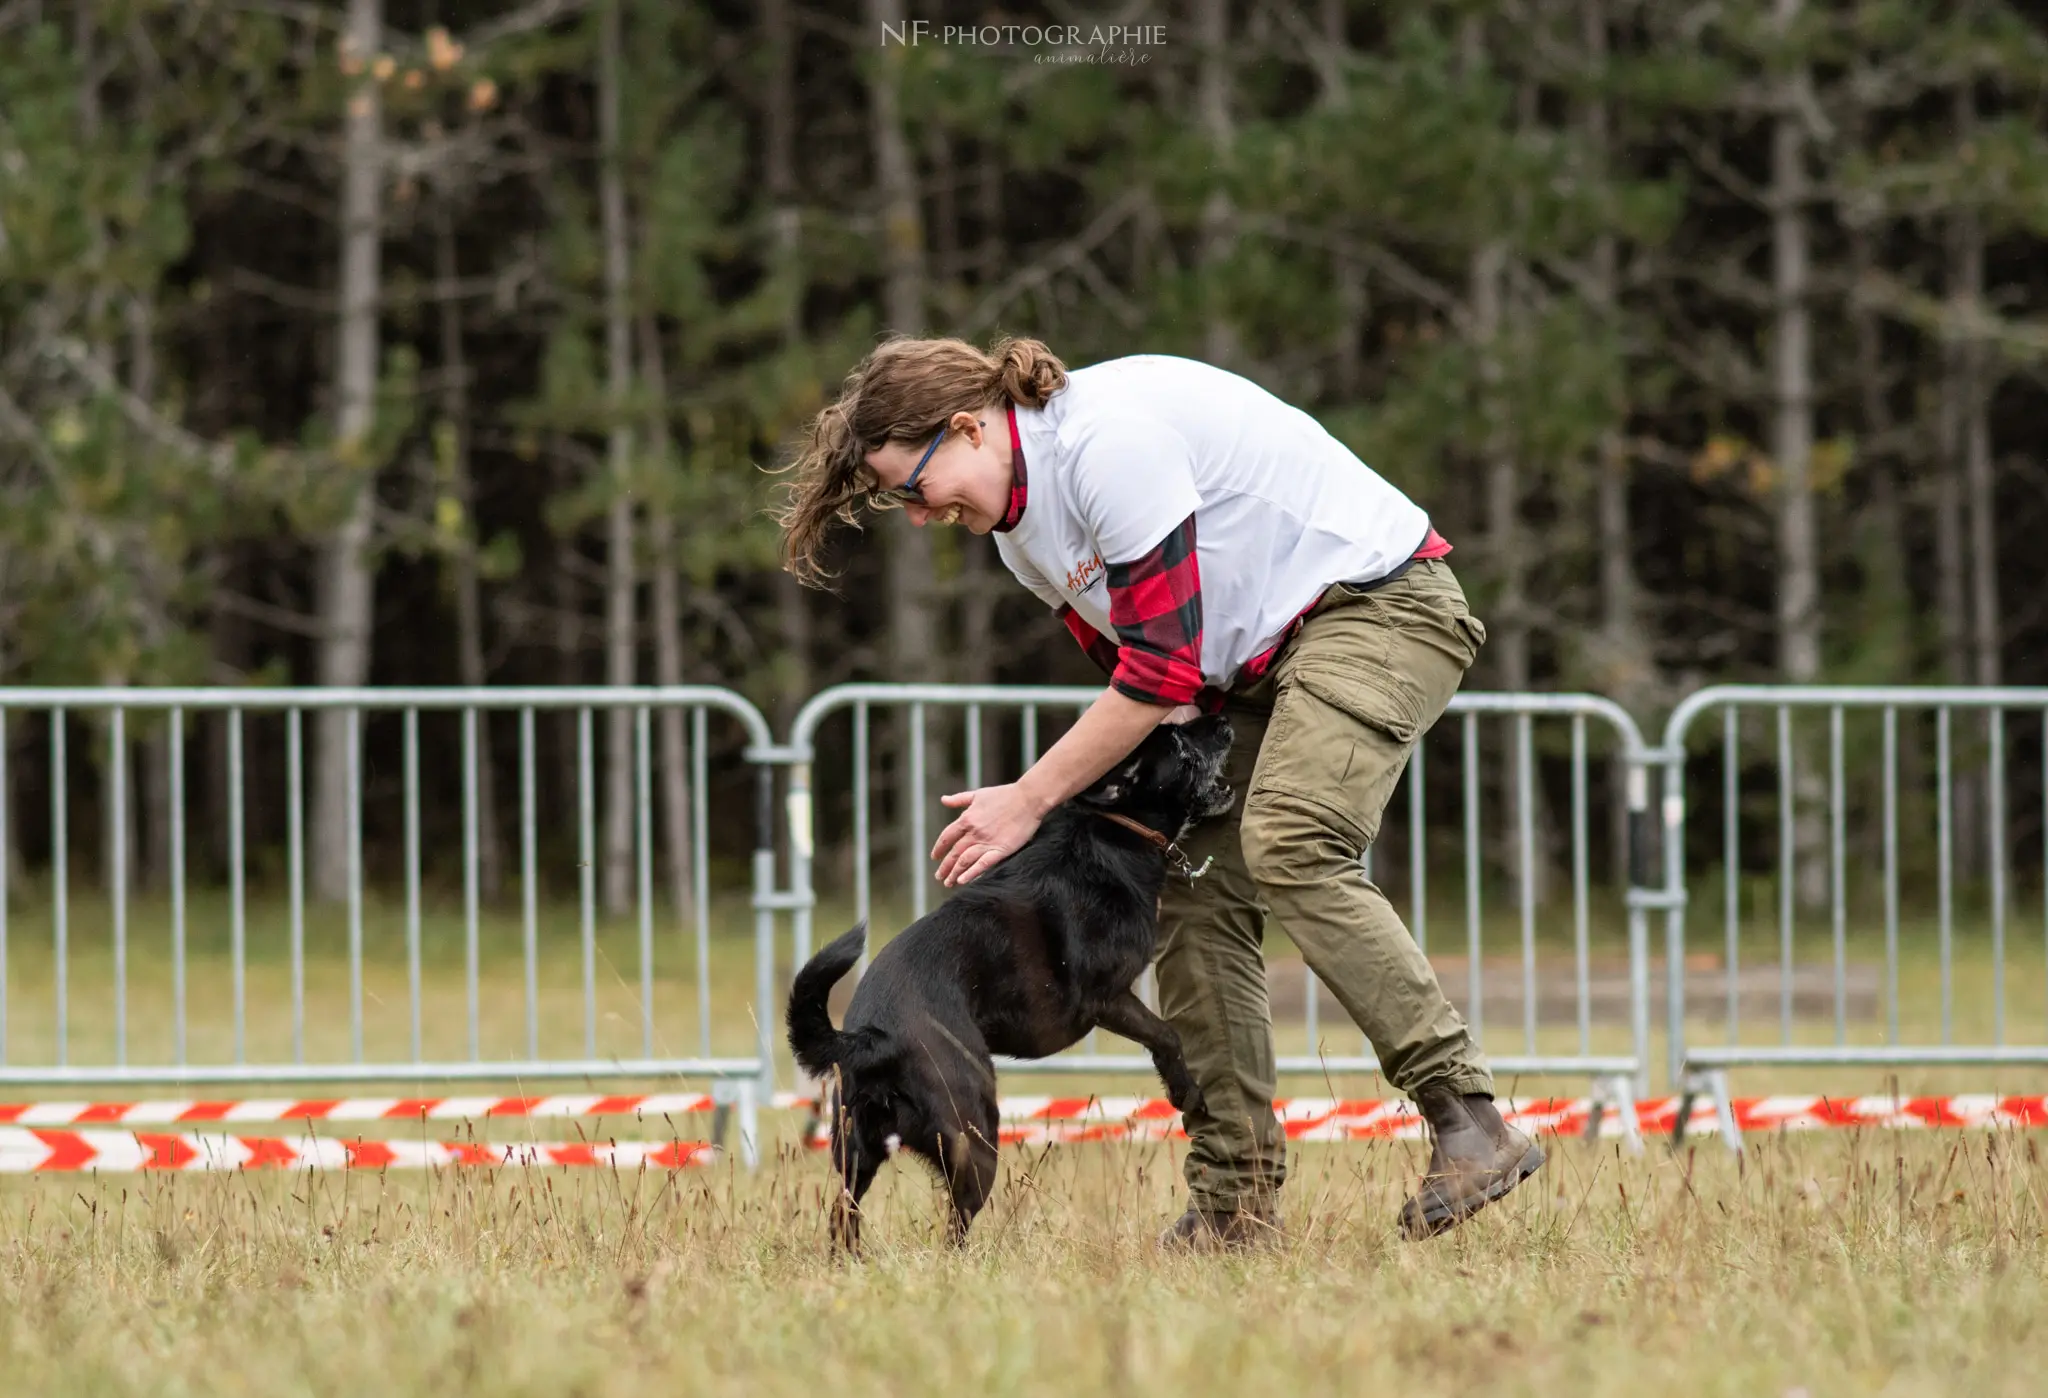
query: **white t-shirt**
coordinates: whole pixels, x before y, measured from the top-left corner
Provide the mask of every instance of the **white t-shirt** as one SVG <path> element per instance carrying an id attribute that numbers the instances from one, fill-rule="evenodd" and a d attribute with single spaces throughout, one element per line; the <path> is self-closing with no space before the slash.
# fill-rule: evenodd
<path id="1" fill-rule="evenodd" d="M 1273 646 L 1297 616 L 1333 582 L 1375 580 L 1411 558 L 1430 532 L 1426 513 L 1374 472 L 1312 418 L 1244 378 L 1194 360 L 1143 354 L 1079 369 L 1043 409 L 1015 409 L 1027 470 L 1027 507 L 1014 529 L 995 535 L 1000 556 L 1020 581 L 1053 608 L 1069 603 L 1083 620 L 1113 641 L 1105 565 L 1140 560 L 1193 512 L 1202 600 L 1201 670 L 1207 683 L 1226 686 L 1245 663 Z"/>

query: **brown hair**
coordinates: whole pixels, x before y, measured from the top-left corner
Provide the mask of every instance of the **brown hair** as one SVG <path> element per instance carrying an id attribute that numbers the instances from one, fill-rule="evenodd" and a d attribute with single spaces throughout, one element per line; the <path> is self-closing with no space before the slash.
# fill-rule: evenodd
<path id="1" fill-rule="evenodd" d="M 1066 367 L 1041 341 L 1004 337 L 985 353 L 961 339 L 897 337 L 880 344 L 844 379 L 839 399 L 816 414 L 792 460 L 781 470 L 793 474 L 781 506 L 772 512 L 784 534 L 784 567 L 808 585 L 822 587 L 830 576 L 818 558 L 835 519 L 859 527 L 862 505 L 871 511 L 896 507 L 863 458 L 890 441 L 916 444 L 931 440 L 956 411 L 974 411 L 1003 399 L 1022 406 L 1041 407 L 1067 384 Z"/>

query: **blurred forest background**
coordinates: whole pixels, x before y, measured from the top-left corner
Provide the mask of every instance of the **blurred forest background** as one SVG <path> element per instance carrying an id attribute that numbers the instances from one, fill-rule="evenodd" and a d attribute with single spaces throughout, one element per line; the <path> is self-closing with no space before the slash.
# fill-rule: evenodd
<path id="1" fill-rule="evenodd" d="M 1233 368 L 1307 409 L 1429 509 L 1492 636 L 1471 687 L 1599 691 L 1650 725 L 1686 690 L 1712 680 L 2039 683 L 2048 677 L 2048 461 L 2042 428 L 2048 357 L 2048 28 L 2038 11 L 1988 0 L 1516 0 L 1015 0 L 0 0 L 0 680 L 9 685 L 706 683 L 736 687 L 782 726 L 805 696 L 844 679 L 1089 683 L 1091 667 L 975 537 L 888 521 L 844 546 L 839 594 L 805 593 L 777 568 L 767 473 L 851 365 L 883 334 L 1037 335 L 1075 366 L 1135 351 L 1183 353 Z M 168 736 L 135 723 L 139 871 L 163 868 Z M 945 42 L 946 25 L 1151 26 L 1147 43 Z M 339 828 L 342 728 L 309 723 L 316 829 Z M 15 722 L 16 771 L 40 792 L 41 730 Z M 220 733 L 208 729 L 200 803 L 221 809 Z M 331 896 L 345 872 L 335 840 L 316 840 L 316 880 Z M 510 725 L 484 787 L 514 788 Z"/>

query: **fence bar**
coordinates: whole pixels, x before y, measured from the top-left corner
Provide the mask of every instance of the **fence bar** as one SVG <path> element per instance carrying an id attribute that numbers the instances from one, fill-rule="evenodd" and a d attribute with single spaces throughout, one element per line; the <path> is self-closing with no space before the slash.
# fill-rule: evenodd
<path id="1" fill-rule="evenodd" d="M 11 787 L 8 769 L 9 737 L 6 730 L 7 711 L 0 709 L 0 1066 L 8 1062 L 8 1016 L 10 997 L 8 953 L 10 931 L 9 906 L 11 899 L 12 830 L 10 825 Z"/>
<path id="2" fill-rule="evenodd" d="M 363 929 L 362 770 L 361 709 L 353 707 L 346 710 L 347 758 L 347 898 L 351 1049 L 353 1060 L 359 1063 L 364 1059 L 363 1002 Z"/>
<path id="3" fill-rule="evenodd" d="M 1465 847 L 1469 1019 L 1474 1038 L 1482 1035 L 1484 1015 L 1481 962 L 1481 837 L 1479 817 L 1479 751 L 1477 714 L 1467 713 L 1462 722 Z"/>
<path id="4" fill-rule="evenodd" d="M 926 723 L 925 704 L 915 701 L 910 707 L 911 749 L 909 755 L 910 782 L 906 796 L 909 808 L 912 847 L 907 853 L 907 866 L 911 872 L 912 920 L 923 918 L 928 909 L 928 884 L 931 880 L 926 868 L 926 853 L 929 843 L 926 837 Z"/>
<path id="5" fill-rule="evenodd" d="M 287 762 L 288 930 L 291 987 L 293 1062 L 305 1063 L 304 946 L 304 822 L 303 711 L 295 707 L 286 713 Z M 182 764 L 182 738 L 174 736 L 174 768 Z M 181 844 L 177 862 L 182 862 L 182 811 L 172 826 Z M 174 735 L 179 724 L 178 711 L 173 711 Z M 176 779 L 177 789 L 182 791 L 182 772 Z M 182 906 L 176 913 L 182 923 Z M 178 874 L 182 893 L 182 869 Z M 178 1061 L 185 1059 L 181 1048 Z"/>
<path id="6" fill-rule="evenodd" d="M 519 710 L 521 883 L 522 887 L 522 948 L 524 965 L 527 1026 L 526 1051 L 529 1058 L 539 1058 L 538 953 L 537 897 L 538 889 L 537 828 L 537 715 L 532 706 L 524 706 Z"/>
<path id="7" fill-rule="evenodd" d="M 1534 828 L 1534 794 L 1532 717 L 1524 713 L 1515 715 L 1517 809 L 1519 857 L 1525 1051 L 1532 1056 L 1536 1050 L 1537 1005 L 1536 1000 L 1535 913 L 1536 854 Z"/>
<path id="8" fill-rule="evenodd" d="M 1580 1054 L 1590 1054 L 1590 973 L 1589 923 L 1590 903 L 1588 821 L 1587 729 L 1583 713 L 1572 717 L 1571 778 L 1574 939 L 1577 979 L 1577 1012 Z"/>
<path id="9" fill-rule="evenodd" d="M 406 945 L 411 1059 L 415 1062 L 423 1061 L 422 1014 L 420 820 L 420 799 L 418 725 L 419 710 L 410 706 L 403 711 L 403 790 L 406 898 Z"/>
<path id="10" fill-rule="evenodd" d="M 55 1014 L 55 1062 L 61 1066 L 68 1062 L 68 779 L 66 749 L 66 710 L 55 709 L 51 719 L 51 764 L 53 919 Z"/>
<path id="11" fill-rule="evenodd" d="M 1947 1045 L 1953 1040 L 1952 1000 L 1952 813 L 1950 709 L 1944 705 L 1937 711 L 1937 725 L 1938 917 L 1939 976 L 1941 1003 L 1942 1044 Z"/>
<path id="12" fill-rule="evenodd" d="M 1318 979 L 1312 969 L 1304 963 L 1303 973 L 1304 983 L 1304 1026 L 1307 1046 L 1305 1051 L 1311 1054 L 1316 1053 L 1320 1030 L 1319 1025 L 1320 996 Z M 1088 1048 L 1093 1052 L 1095 1047 L 1092 1037 Z"/>
<path id="13" fill-rule="evenodd" d="M 869 777 L 870 716 L 868 704 L 858 701 L 854 706 L 853 758 L 854 764 L 854 870 L 856 913 L 858 921 L 867 922 L 872 919 L 871 858 L 871 795 Z M 870 959 L 869 948 L 874 940 L 871 934 L 864 942 L 857 973 L 864 974 Z"/>
<path id="14" fill-rule="evenodd" d="M 1726 1006 L 1729 1044 L 1739 1040 L 1739 1003 L 1738 976 L 1740 957 L 1740 789 L 1739 708 L 1732 704 L 1724 710 L 1723 757 L 1724 811 L 1723 838 Z"/>
<path id="15" fill-rule="evenodd" d="M 710 962 L 710 941 L 708 824 L 707 715 L 703 704 L 692 708 L 691 743 L 692 866 L 695 945 L 700 1056 L 712 1057 Z"/>
<path id="16" fill-rule="evenodd" d="M 1992 709 L 1988 715 L 1989 756 L 1986 777 L 1988 786 L 1993 977 L 1993 1043 L 2003 1045 L 2005 1036 L 2005 967 L 2007 854 L 2005 832 L 2005 734 L 2003 709 Z"/>
<path id="17" fill-rule="evenodd" d="M 1841 705 L 1829 709 L 1830 768 L 1829 783 L 1830 856 L 1830 882 L 1832 913 L 1835 1039 L 1838 1045 L 1846 1043 L 1847 1003 L 1846 904 L 1843 767 L 1844 714 Z"/>
<path id="18" fill-rule="evenodd" d="M 181 1065 L 187 1061 L 186 892 L 185 763 L 183 708 L 172 708 L 169 718 L 169 817 L 172 942 L 173 1061 Z M 0 976 L 0 1005 L 4 1005 L 4 976 Z M 0 793 L 5 791 L 4 776 L 0 776 Z M 0 850 L 6 850 L 4 836 L 0 836 Z M 4 754 L 4 740 L 0 740 L 0 754 Z M 298 1003 L 298 993 L 295 986 L 295 1008 Z M 0 798 L 0 809 L 8 803 Z M 4 957 L 4 946 L 0 946 L 0 957 Z M 4 903 L 4 893 L 0 893 L 0 903 Z M 0 866 L 7 861 L 0 855 Z"/>
<path id="19" fill-rule="evenodd" d="M 652 832 L 650 709 L 643 705 L 634 710 L 635 773 L 634 782 L 638 911 L 638 941 L 643 1057 L 654 1057 L 654 1004 L 652 900 Z"/>
<path id="20" fill-rule="evenodd" d="M 1425 821 L 1425 744 L 1419 741 L 1412 748 L 1408 769 L 1411 929 L 1419 949 L 1426 954 L 1428 945 L 1427 920 L 1427 833 Z"/>
<path id="21" fill-rule="evenodd" d="M 1780 864 L 1779 887 L 1781 1038 L 1788 1046 L 1792 1040 L 1793 931 L 1795 886 L 1797 878 L 1797 863 L 1794 808 L 1795 798 L 1790 709 L 1782 705 L 1777 708 L 1777 728 L 1779 767 L 1779 826 Z"/>
<path id="22" fill-rule="evenodd" d="M 1883 869 L 1887 995 L 1887 1043 L 1895 1045 L 1899 1042 L 1899 935 L 1897 741 L 1897 708 L 1887 705 L 1883 712 Z"/>
<path id="23" fill-rule="evenodd" d="M 596 1048 L 595 855 L 592 761 L 592 710 L 587 706 L 578 709 L 577 740 L 577 784 L 580 890 L 580 940 L 584 1002 L 585 1056 L 596 1058 Z"/>
<path id="24" fill-rule="evenodd" d="M 978 789 L 982 784 L 982 713 L 980 704 L 970 704 L 966 706 L 965 723 L 965 743 L 966 785 L 968 790 Z"/>
<path id="25" fill-rule="evenodd" d="M 1027 770 L 1036 762 L 1038 754 L 1038 711 L 1035 703 L 1024 707 L 1020 723 L 1022 769 Z"/>
<path id="26" fill-rule="evenodd" d="M 461 745 L 462 783 L 461 802 L 464 860 L 463 882 L 464 898 L 464 969 L 468 1055 L 473 1062 L 481 1059 L 480 1005 L 480 907 L 478 877 L 479 850 L 477 784 L 477 710 L 471 706 L 461 712 Z"/>
<path id="27" fill-rule="evenodd" d="M 246 940 L 245 885 L 245 786 L 243 740 L 243 711 L 239 708 L 228 711 L 230 839 L 232 1016 L 233 1024 L 233 1061 L 238 1064 L 245 1062 Z"/>
<path id="28" fill-rule="evenodd" d="M 756 806 L 756 846 L 752 862 L 752 898 L 755 914 L 755 992 L 756 1056 L 759 1067 L 759 1089 L 764 1095 L 772 1086 L 774 1075 L 774 1047 L 779 1019 L 773 1004 L 775 987 L 774 911 L 770 904 L 775 882 L 774 771 L 765 763 L 755 766 Z M 751 1155 L 758 1145 L 741 1137 L 742 1155 Z"/>
<path id="29" fill-rule="evenodd" d="M 109 769 L 110 773 L 112 921 L 114 996 L 114 1059 L 117 1066 L 126 1064 L 127 1016 L 127 958 L 128 828 L 126 710 L 117 706 L 109 717 Z"/>

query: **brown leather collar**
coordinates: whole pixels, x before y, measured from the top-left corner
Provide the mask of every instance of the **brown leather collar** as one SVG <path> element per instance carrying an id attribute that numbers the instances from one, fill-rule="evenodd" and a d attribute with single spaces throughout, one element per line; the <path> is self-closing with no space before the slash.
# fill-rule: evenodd
<path id="1" fill-rule="evenodd" d="M 1213 862 L 1213 855 L 1206 859 L 1200 867 L 1196 868 L 1183 850 L 1163 833 L 1121 814 L 1098 810 L 1095 814 L 1140 836 L 1165 855 L 1169 867 L 1182 874 L 1191 882 L 1204 876 Z"/>

